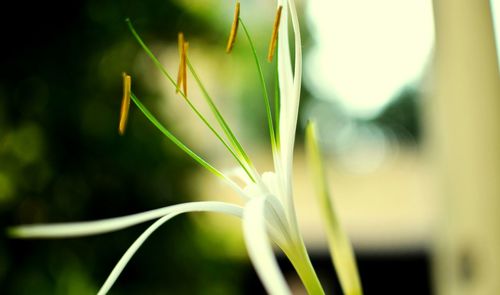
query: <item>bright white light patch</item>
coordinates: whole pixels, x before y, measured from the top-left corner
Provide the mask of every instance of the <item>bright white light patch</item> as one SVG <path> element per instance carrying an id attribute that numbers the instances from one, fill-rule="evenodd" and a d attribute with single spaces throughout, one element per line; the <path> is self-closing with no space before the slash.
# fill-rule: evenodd
<path id="1" fill-rule="evenodd" d="M 327 99 L 338 98 L 350 114 L 360 117 L 370 117 L 382 108 L 404 85 L 412 82 L 419 78 L 431 52 L 434 38 L 431 0 L 308 0 L 308 13 L 312 34 L 315 39 L 316 46 L 308 57 L 306 78 L 317 96 Z"/>
<path id="2" fill-rule="evenodd" d="M 500 69 L 500 0 L 490 0 L 492 16 L 493 17 L 494 27 L 496 42 L 497 51 L 497 55 L 499 66 Z"/>

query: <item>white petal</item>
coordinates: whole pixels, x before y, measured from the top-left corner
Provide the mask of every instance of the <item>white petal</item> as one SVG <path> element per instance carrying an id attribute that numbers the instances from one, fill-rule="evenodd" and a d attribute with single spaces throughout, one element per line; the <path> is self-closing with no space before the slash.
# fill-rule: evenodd
<path id="1" fill-rule="evenodd" d="M 245 205 L 243 213 L 243 228 L 245 240 L 250 258 L 259 277 L 268 293 L 273 295 L 292 294 L 279 267 L 273 252 L 271 244 L 269 240 L 266 227 L 265 214 L 266 198 L 262 197 L 258 197 L 251 200 Z"/>
<path id="2" fill-rule="evenodd" d="M 228 176 L 229 178 L 239 180 L 243 182 L 245 187 L 249 185 L 254 183 L 251 180 L 248 175 L 243 168 L 238 166 L 232 169 L 225 171 L 224 170 L 224 174 Z"/>
<path id="3" fill-rule="evenodd" d="M 273 172 L 264 172 L 262 175 L 262 181 L 269 191 L 269 193 L 280 198 L 282 194 L 280 190 L 279 181 L 275 173 Z"/>
<path id="4" fill-rule="evenodd" d="M 284 1 L 280 0 L 276 2 L 278 6 L 283 6 L 279 30 L 278 41 L 278 69 L 280 78 L 279 83 L 281 97 L 289 95 L 289 89 L 291 89 L 292 75 L 292 69 L 290 56 L 290 52 L 288 32 L 288 1 L 286 0 Z M 286 100 L 282 99 L 281 100 L 282 103 L 286 103 Z"/>
<path id="5" fill-rule="evenodd" d="M 291 176 L 294 146 L 300 96 L 302 73 L 302 56 L 300 31 L 295 4 L 293 0 L 282 0 L 277 3 L 283 5 L 282 16 L 280 27 L 278 45 L 278 62 L 280 93 L 281 94 L 280 101 L 281 104 L 279 125 L 280 133 L 280 158 L 281 166 L 279 178 L 284 189 L 284 195 L 291 199 Z M 290 53 L 290 41 L 288 35 L 288 17 L 290 17 L 294 34 L 294 49 L 295 55 L 293 74 L 292 71 L 292 63 Z M 291 210 L 293 206 L 288 206 L 288 214 L 292 214 Z"/>
<path id="6" fill-rule="evenodd" d="M 290 118 L 289 136 L 290 140 L 290 157 L 293 157 L 293 148 L 299 108 L 302 77 L 302 54 L 300 30 L 299 23 L 294 1 L 289 1 L 289 5 L 292 24 L 294 34 L 294 38 L 295 46 L 294 44 L 295 56 L 293 89 L 292 94 L 290 100 L 290 108 L 289 112 Z M 289 159 L 290 163 L 293 159 Z"/>
<path id="7" fill-rule="evenodd" d="M 295 4 L 293 0 L 289 2 L 289 7 L 291 16 L 292 24 L 294 35 L 294 39 L 295 47 L 294 45 L 295 53 L 294 83 L 295 91 L 295 95 L 299 96 L 300 94 L 302 75 L 302 48 L 299 22 Z"/>
<path id="8" fill-rule="evenodd" d="M 286 134 L 280 133 L 281 149 L 286 151 L 287 147 L 288 137 L 287 139 L 288 131 L 289 113 L 290 105 L 293 93 L 293 80 L 292 67 L 290 53 L 290 47 L 288 33 L 288 1 L 278 1 L 278 4 L 283 6 L 279 30 L 278 41 L 278 66 L 280 98 L 280 108 L 279 129 Z"/>
<path id="9" fill-rule="evenodd" d="M 202 211 L 225 213 L 231 215 L 241 216 L 241 209 L 240 207 L 237 213 L 234 209 L 235 206 L 231 204 L 218 204 L 218 206 L 207 205 L 204 209 L 187 210 L 184 208 L 177 208 L 153 223 L 150 227 L 149 227 L 138 237 L 121 258 L 112 271 L 99 291 L 97 295 L 106 294 L 112 286 L 125 267 L 135 253 L 150 235 L 163 224 L 174 217 L 180 214 L 189 212 Z"/>
<path id="10" fill-rule="evenodd" d="M 278 199 L 271 195 L 266 196 L 267 204 L 265 210 L 265 219 L 267 222 L 267 229 L 272 241 L 282 248 L 287 246 L 293 242 L 292 236 L 290 233 L 290 227 L 285 214 L 282 206 Z"/>
<path id="11" fill-rule="evenodd" d="M 289 75 L 280 75 L 280 85 L 286 85 L 287 89 L 287 96 L 281 96 L 282 107 L 280 111 L 280 134 L 281 152 L 280 156 L 281 168 L 279 178 L 282 184 L 282 197 L 288 219 L 292 228 L 291 233 L 298 233 L 298 228 L 293 201 L 292 182 L 293 156 L 296 129 L 300 97 L 302 73 L 302 59 L 301 40 L 299 24 L 294 0 L 282 1 L 286 3 L 290 14 L 294 36 L 294 41 L 295 61 L 293 78 L 291 72 L 291 58 L 289 54 L 282 63 L 290 64 Z M 290 46 L 287 35 L 281 41 L 281 51 L 288 47 L 288 53 L 290 52 Z M 280 28 L 289 26 L 287 22 L 283 22 Z M 280 30 L 280 38 L 282 33 Z M 285 10 L 285 5 L 282 10 Z"/>
<path id="12" fill-rule="evenodd" d="M 134 242 L 128 249 L 116 265 L 100 289 L 98 295 L 106 294 L 110 289 L 129 261 L 138 249 L 151 234 L 159 227 L 164 223 L 172 218 L 178 214 L 168 214 L 155 222 L 142 233 Z"/>
<path id="13" fill-rule="evenodd" d="M 241 207 L 235 205 L 222 202 L 210 201 L 192 202 L 169 206 L 153 210 L 130 215 L 101 220 L 82 222 L 47 224 L 31 225 L 12 227 L 8 229 L 8 234 L 15 238 L 62 238 L 101 234 L 104 233 L 118 230 L 161 217 L 174 212 L 211 211 L 221 212 L 241 217 L 242 211 Z"/>

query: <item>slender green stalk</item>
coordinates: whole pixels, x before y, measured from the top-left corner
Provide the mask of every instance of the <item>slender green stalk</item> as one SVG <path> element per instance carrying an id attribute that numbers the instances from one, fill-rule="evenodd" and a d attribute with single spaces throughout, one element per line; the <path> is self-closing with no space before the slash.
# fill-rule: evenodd
<path id="1" fill-rule="evenodd" d="M 218 170 L 203 159 L 190 149 L 184 144 L 176 137 L 165 127 L 160 123 L 157 119 L 142 103 L 135 95 L 134 93 L 131 93 L 131 99 L 151 123 L 156 127 L 169 139 L 182 150 L 190 156 L 197 162 L 202 166 L 215 175 L 222 178 L 225 178 L 223 174 Z"/>
<path id="2" fill-rule="evenodd" d="M 306 250 L 304 244 L 297 241 L 297 243 L 292 243 L 293 248 L 282 247 L 282 249 L 291 262 L 305 287 L 309 295 L 324 295 L 325 293 L 311 262 Z"/>
<path id="3" fill-rule="evenodd" d="M 278 64 L 277 60 L 278 60 L 279 51 L 277 49 L 276 56 L 275 68 L 274 99 L 275 115 L 276 131 L 275 129 L 276 135 L 276 140 L 277 148 L 280 149 L 280 126 L 280 96 L 279 83 Z"/>
<path id="4" fill-rule="evenodd" d="M 256 66 L 258 70 L 259 75 L 259 79 L 262 87 L 263 92 L 263 96 L 265 104 L 266 112 L 268 123 L 271 142 L 273 152 L 275 155 L 277 151 L 276 148 L 276 142 L 272 116 L 271 111 L 270 102 L 267 90 L 266 84 L 263 73 L 258 56 L 256 50 L 246 26 L 241 18 L 239 18 L 241 24 L 246 36 L 251 48 Z"/>
<path id="5" fill-rule="evenodd" d="M 157 67 L 166 77 L 176 88 L 178 86 L 177 85 L 175 81 L 165 68 L 152 52 L 139 35 L 136 31 L 131 22 L 127 17 L 126 21 L 127 25 L 128 25 L 129 29 L 136 40 L 147 54 Z"/>
<path id="6" fill-rule="evenodd" d="M 207 90 L 204 86 L 199 76 L 192 65 L 189 59 L 187 59 L 187 63 L 188 67 L 196 82 L 202 92 L 205 99 L 210 108 L 223 131 L 233 146 L 239 154 L 246 162 L 250 167 L 254 167 L 250 159 L 240 143 L 227 123 L 221 114 Z M 256 182 L 255 181 L 252 177 L 252 181 Z"/>

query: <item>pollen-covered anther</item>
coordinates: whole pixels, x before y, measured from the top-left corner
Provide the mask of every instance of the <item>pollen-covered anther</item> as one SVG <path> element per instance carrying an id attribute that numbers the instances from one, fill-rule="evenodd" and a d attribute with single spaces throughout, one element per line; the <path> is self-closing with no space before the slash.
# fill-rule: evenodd
<path id="1" fill-rule="evenodd" d="M 275 51 L 278 35 L 278 31 L 281 17 L 282 7 L 283 6 L 279 6 L 277 10 L 273 26 L 273 29 L 271 38 L 269 46 L 268 55 L 267 59 L 270 63 L 272 61 Z"/>
<path id="2" fill-rule="evenodd" d="M 184 56 L 183 51 L 184 53 L 184 45 L 185 41 L 184 40 L 184 36 L 182 32 L 178 32 L 178 47 L 179 57 L 180 59 L 178 73 L 176 89 L 177 94 L 180 90 L 182 86 L 185 69 L 184 64 L 185 64 L 183 60 Z"/>
<path id="3" fill-rule="evenodd" d="M 127 123 L 129 110 L 130 106 L 131 88 L 131 76 L 125 73 L 123 73 L 123 94 L 120 112 L 119 128 L 118 128 L 120 136 L 121 134 L 122 136 L 125 132 L 126 127 Z"/>
<path id="4" fill-rule="evenodd" d="M 182 55 L 183 55 L 182 60 L 182 69 L 183 67 L 182 76 L 182 84 L 184 96 L 187 97 L 187 52 L 189 47 L 189 43 L 188 42 L 184 42 L 183 44 L 183 48 Z"/>
<path id="5" fill-rule="evenodd" d="M 234 16 L 229 37 L 227 44 L 226 50 L 226 54 L 231 52 L 235 42 L 238 29 L 239 22 L 240 6 L 240 2 L 237 2 L 235 8 Z"/>

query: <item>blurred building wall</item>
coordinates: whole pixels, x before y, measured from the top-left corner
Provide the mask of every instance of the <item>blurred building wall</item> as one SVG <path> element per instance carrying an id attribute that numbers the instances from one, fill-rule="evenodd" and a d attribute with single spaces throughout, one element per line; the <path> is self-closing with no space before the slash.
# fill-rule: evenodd
<path id="1" fill-rule="evenodd" d="M 500 281 L 498 277 L 500 273 L 500 84 L 489 0 L 434 0 L 434 8 L 436 31 L 435 78 L 433 82 L 433 92 L 425 106 L 427 118 L 426 123 L 430 155 L 437 172 L 440 206 L 434 251 L 434 266 L 437 294 L 500 294 Z"/>

